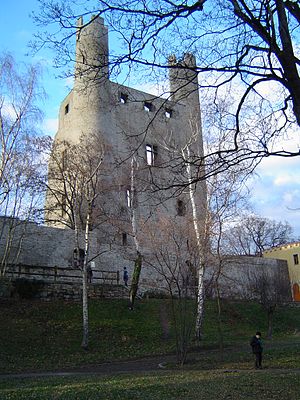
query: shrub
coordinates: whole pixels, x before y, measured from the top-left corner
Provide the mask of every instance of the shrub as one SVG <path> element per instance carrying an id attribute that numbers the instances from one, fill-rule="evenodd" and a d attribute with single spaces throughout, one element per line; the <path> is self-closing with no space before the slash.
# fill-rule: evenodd
<path id="1" fill-rule="evenodd" d="M 15 280 L 14 284 L 15 292 L 16 293 L 21 297 L 19 298 L 27 299 L 31 299 L 37 296 L 38 293 L 40 292 L 44 285 L 44 282 L 40 280 L 28 280 L 24 278 L 20 278 Z"/>
<path id="2" fill-rule="evenodd" d="M 11 282 L 8 278 L 4 277 L 1 277 L 0 280 L 0 298 L 9 298 L 11 294 L 12 290 L 12 286 Z"/>

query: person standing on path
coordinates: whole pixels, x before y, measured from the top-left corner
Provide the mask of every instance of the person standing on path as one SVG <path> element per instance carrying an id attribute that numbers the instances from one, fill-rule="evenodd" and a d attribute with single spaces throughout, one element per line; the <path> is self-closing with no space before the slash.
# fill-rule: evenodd
<path id="1" fill-rule="evenodd" d="M 124 267 L 123 275 L 123 279 L 125 286 L 128 286 L 128 281 L 129 277 L 128 272 L 126 267 Z"/>
<path id="2" fill-rule="evenodd" d="M 251 348 L 252 346 L 252 351 L 255 356 L 255 368 L 258 369 L 262 369 L 262 358 L 263 346 L 261 338 L 261 332 L 258 331 L 252 338 L 250 342 Z"/>

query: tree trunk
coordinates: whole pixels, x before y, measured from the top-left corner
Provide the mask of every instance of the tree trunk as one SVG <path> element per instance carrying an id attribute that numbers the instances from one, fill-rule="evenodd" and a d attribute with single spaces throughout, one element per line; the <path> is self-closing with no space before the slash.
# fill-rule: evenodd
<path id="1" fill-rule="evenodd" d="M 139 283 L 139 279 L 142 265 L 142 256 L 140 252 L 140 248 L 139 243 L 137 229 L 138 231 L 137 218 L 136 212 L 137 202 L 135 196 L 136 196 L 135 179 L 135 171 L 137 167 L 137 163 L 135 157 L 132 157 L 131 164 L 131 194 L 130 192 L 131 221 L 133 237 L 137 253 L 137 256 L 135 262 L 134 268 L 129 295 L 130 305 L 130 309 L 133 310 Z"/>
<path id="2" fill-rule="evenodd" d="M 86 221 L 85 238 L 85 250 L 83 267 L 82 274 L 82 302 L 83 324 L 83 336 L 82 340 L 81 347 L 88 350 L 89 335 L 89 331 L 88 308 L 88 292 L 87 269 L 88 264 L 89 242 L 89 236 L 90 214 L 90 206 L 88 212 Z"/>
<path id="3" fill-rule="evenodd" d="M 217 301 L 218 320 L 218 328 L 219 344 L 219 348 L 222 360 L 223 358 L 224 342 L 223 337 L 223 333 L 221 315 L 222 310 L 221 307 L 221 301 L 219 287 L 218 282 L 216 282 Z"/>
<path id="4" fill-rule="evenodd" d="M 138 288 L 139 283 L 139 279 L 142 265 L 142 256 L 138 251 L 137 253 L 137 257 L 135 261 L 135 264 L 132 279 L 130 291 L 129 295 L 130 299 L 130 309 L 133 310 L 134 306 L 134 304 Z"/>
<path id="5" fill-rule="evenodd" d="M 268 325 L 267 334 L 267 338 L 270 339 L 272 338 L 273 328 L 273 317 L 274 311 L 273 307 L 272 307 L 267 310 Z"/>
<path id="6" fill-rule="evenodd" d="M 192 209 L 192 213 L 193 223 L 197 244 L 199 259 L 198 277 L 197 298 L 196 323 L 195 328 L 195 334 L 197 339 L 201 341 L 201 329 L 203 320 L 204 306 L 204 272 L 203 253 L 203 249 L 201 243 L 201 239 L 200 232 L 198 224 L 198 220 L 197 209 L 195 199 L 195 187 L 192 183 L 192 175 L 190 161 L 190 152 L 189 145 L 187 145 L 185 151 L 186 149 L 186 155 L 184 150 L 182 150 L 182 155 L 186 165 L 186 170 L 189 183 L 189 195 Z"/>

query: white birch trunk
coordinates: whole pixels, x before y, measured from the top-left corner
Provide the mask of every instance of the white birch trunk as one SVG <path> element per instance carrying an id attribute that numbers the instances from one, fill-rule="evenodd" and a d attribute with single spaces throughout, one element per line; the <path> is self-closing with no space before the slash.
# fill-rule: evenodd
<path id="1" fill-rule="evenodd" d="M 87 272 L 89 248 L 89 237 L 90 215 L 90 205 L 89 207 L 86 220 L 85 237 L 84 261 L 83 265 L 82 276 L 82 304 L 83 326 L 83 336 L 81 345 L 84 349 L 88 349 L 89 335 L 89 330 L 88 307 L 88 291 Z"/>
<path id="2" fill-rule="evenodd" d="M 131 216 L 131 221 L 133 237 L 135 245 L 136 251 L 139 252 L 140 248 L 138 239 L 137 234 L 137 218 L 135 204 L 135 175 L 136 163 L 136 159 L 133 155 L 131 162 L 131 183 L 130 196 Z"/>
<path id="3" fill-rule="evenodd" d="M 131 185 L 130 196 L 131 218 L 132 232 L 134 240 L 136 251 L 137 253 L 134 268 L 131 284 L 129 295 L 130 303 L 130 309 L 133 309 L 136 296 L 138 290 L 140 274 L 142 265 L 142 256 L 140 252 L 140 247 L 138 237 L 138 232 L 137 217 L 135 193 L 136 189 L 135 188 L 135 178 L 136 160 L 133 155 L 131 162 Z"/>
<path id="4" fill-rule="evenodd" d="M 192 217 L 196 240 L 199 257 L 198 276 L 197 299 L 196 323 L 195 328 L 196 337 L 199 341 L 201 338 L 201 329 L 203 320 L 204 310 L 204 269 L 203 250 L 201 242 L 201 237 L 198 222 L 197 208 L 195 200 L 195 189 L 192 183 L 192 177 L 190 161 L 190 150 L 188 144 L 185 149 L 182 150 L 182 155 L 184 159 L 186 166 L 186 170 L 188 178 L 188 186 L 189 194 L 192 210 Z"/>

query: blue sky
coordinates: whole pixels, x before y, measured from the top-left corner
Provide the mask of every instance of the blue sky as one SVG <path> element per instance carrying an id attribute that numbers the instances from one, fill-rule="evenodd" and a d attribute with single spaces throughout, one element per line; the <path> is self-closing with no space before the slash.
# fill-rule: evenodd
<path id="1" fill-rule="evenodd" d="M 1 3 L 0 28 L 0 51 L 10 51 L 15 57 L 16 61 L 41 62 L 44 68 L 43 85 L 48 96 L 41 106 L 45 114 L 45 119 L 42 128 L 44 133 L 54 135 L 57 128 L 57 119 L 59 104 L 68 92 L 67 81 L 54 77 L 58 74 L 52 67 L 52 54 L 43 51 L 36 56 L 26 56 L 28 43 L 37 29 L 29 15 L 38 5 L 37 0 L 18 0 Z M 253 179 L 251 184 L 253 191 L 253 204 L 255 212 L 262 216 L 282 221 L 286 220 L 293 226 L 296 235 L 300 238 L 300 157 L 292 159 L 272 158 L 264 160 L 257 170 L 257 176 Z M 300 147 L 300 128 L 291 134 L 291 145 Z"/>

